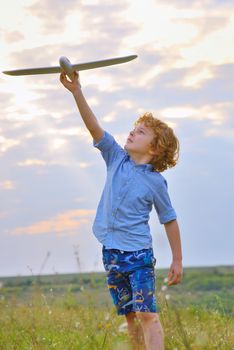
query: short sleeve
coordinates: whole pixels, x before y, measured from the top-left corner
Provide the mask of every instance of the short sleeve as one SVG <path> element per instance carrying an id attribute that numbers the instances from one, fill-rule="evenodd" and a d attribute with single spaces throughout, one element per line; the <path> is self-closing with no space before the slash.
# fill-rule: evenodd
<path id="1" fill-rule="evenodd" d="M 153 202 L 154 200 L 154 206 L 156 210 L 159 220 L 161 224 L 164 224 L 171 221 L 176 219 L 177 217 L 176 213 L 173 207 L 172 206 L 170 198 L 168 192 L 167 183 L 166 181 L 163 177 L 161 181 L 157 184 L 156 189 L 154 193 L 154 197 Z"/>
<path id="2" fill-rule="evenodd" d="M 106 163 L 107 167 L 111 166 L 114 161 L 120 157 L 124 157 L 125 153 L 124 149 L 118 144 L 112 135 L 105 131 L 104 130 L 104 134 L 101 140 L 97 143 L 93 142 L 94 147 L 95 147 L 101 151 L 102 156 Z"/>

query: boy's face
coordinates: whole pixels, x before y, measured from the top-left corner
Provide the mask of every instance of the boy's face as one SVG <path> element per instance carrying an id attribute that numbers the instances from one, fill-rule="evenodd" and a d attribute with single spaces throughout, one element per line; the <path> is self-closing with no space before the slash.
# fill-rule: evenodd
<path id="1" fill-rule="evenodd" d="M 151 143 L 153 140 L 155 136 L 152 129 L 148 127 L 145 126 L 144 123 L 140 123 L 135 126 L 134 130 L 130 132 L 125 145 L 124 147 L 127 152 L 131 155 L 131 153 L 136 153 L 140 155 L 147 155 L 151 154 L 152 155 L 153 154 L 148 152 L 151 150 Z"/>

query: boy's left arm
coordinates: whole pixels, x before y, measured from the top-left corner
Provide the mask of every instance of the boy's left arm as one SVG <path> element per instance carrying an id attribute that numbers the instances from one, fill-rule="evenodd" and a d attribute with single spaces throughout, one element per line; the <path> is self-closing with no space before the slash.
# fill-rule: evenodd
<path id="1" fill-rule="evenodd" d="M 169 222 L 164 224 L 164 225 L 172 252 L 172 262 L 168 275 L 168 285 L 171 285 L 180 283 L 182 279 L 183 270 L 182 263 L 182 252 L 180 234 L 179 227 L 177 221 L 178 220 L 174 220 Z"/>

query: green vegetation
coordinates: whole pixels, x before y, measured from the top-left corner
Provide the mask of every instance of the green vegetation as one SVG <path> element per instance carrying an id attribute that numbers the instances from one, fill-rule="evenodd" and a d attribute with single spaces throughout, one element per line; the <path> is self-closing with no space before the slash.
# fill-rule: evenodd
<path id="1" fill-rule="evenodd" d="M 35 276 L 0 278 L 0 350 L 27 350 L 31 349 L 40 350 L 48 349 L 65 350 L 81 349 L 88 350 L 126 350 L 130 349 L 125 319 L 116 315 L 105 284 L 105 277 L 103 273 L 77 274 L 42 276 Z M 166 350 L 181 350 L 185 349 L 198 350 L 207 350 L 211 349 L 224 350 L 234 349 L 233 294 L 234 267 L 212 267 L 208 268 L 185 268 L 183 283 L 177 286 L 167 288 L 164 281 L 167 270 L 157 270 L 157 286 L 161 320 L 164 325 Z"/>

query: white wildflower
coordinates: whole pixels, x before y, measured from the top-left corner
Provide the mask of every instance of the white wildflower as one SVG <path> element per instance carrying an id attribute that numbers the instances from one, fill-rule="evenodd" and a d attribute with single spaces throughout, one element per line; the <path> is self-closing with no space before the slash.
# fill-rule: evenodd
<path id="1" fill-rule="evenodd" d="M 80 322 L 78 320 L 75 324 L 75 328 L 79 328 L 80 324 Z"/>
<path id="2" fill-rule="evenodd" d="M 125 322 L 121 324 L 118 328 L 119 332 L 125 332 L 127 329 L 127 323 Z"/>
<path id="3" fill-rule="evenodd" d="M 110 315 L 108 314 L 106 314 L 105 319 L 107 321 L 110 319 Z"/>

